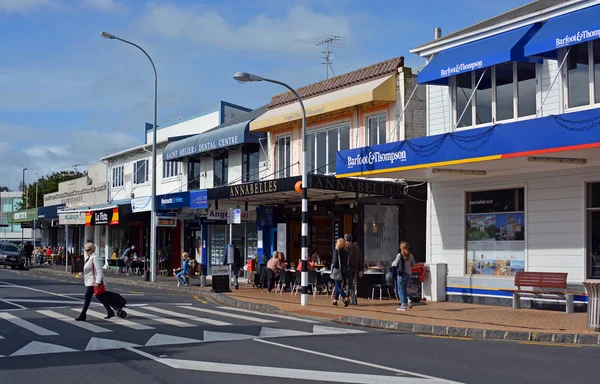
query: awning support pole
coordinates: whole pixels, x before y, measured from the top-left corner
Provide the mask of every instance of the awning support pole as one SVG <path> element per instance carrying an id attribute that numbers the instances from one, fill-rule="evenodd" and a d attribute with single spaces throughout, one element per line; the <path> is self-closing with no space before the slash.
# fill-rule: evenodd
<path id="1" fill-rule="evenodd" d="M 536 118 L 539 117 L 539 116 L 542 111 L 544 105 L 556 81 L 561 74 L 562 70 L 562 68 L 567 59 L 571 49 L 571 45 L 567 51 L 564 58 L 563 59 L 553 80 L 550 87 L 547 92 L 539 108 L 536 113 Z"/>
<path id="2" fill-rule="evenodd" d="M 454 131 L 460 122 L 465 113 L 467 109 L 471 107 L 471 101 L 483 78 L 483 77 L 487 71 L 488 68 L 485 68 L 485 69 L 480 77 L 467 102 L 465 107 L 462 112 L 455 125 L 453 131 Z"/>

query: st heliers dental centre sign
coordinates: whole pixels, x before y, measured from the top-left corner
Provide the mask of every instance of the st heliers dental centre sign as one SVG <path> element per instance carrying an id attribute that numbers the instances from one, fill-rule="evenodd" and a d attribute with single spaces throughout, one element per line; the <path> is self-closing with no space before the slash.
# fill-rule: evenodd
<path id="1" fill-rule="evenodd" d="M 165 160 L 167 160 L 189 156 L 222 148 L 228 147 L 234 145 L 240 144 L 243 139 L 240 135 L 233 135 L 235 136 L 226 137 L 219 139 L 208 141 L 190 146 L 185 147 L 175 151 L 165 152 L 164 155 Z"/>

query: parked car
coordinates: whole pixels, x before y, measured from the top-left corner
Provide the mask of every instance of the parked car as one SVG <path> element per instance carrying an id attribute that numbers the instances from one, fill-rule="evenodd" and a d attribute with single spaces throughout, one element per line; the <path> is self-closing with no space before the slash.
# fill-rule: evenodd
<path id="1" fill-rule="evenodd" d="M 8 242 L 0 242 L 0 266 L 9 266 L 13 269 L 17 268 L 24 269 L 25 261 L 25 255 L 18 246 L 12 243 Z"/>

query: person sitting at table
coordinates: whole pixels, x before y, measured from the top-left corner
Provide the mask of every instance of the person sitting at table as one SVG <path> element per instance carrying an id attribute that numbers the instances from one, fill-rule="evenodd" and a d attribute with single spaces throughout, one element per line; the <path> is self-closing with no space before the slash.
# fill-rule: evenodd
<path id="1" fill-rule="evenodd" d="M 114 260 L 118 260 L 119 258 L 119 248 L 117 247 L 115 247 L 111 256 L 111 259 Z"/>
<path id="2" fill-rule="evenodd" d="M 314 270 L 314 263 L 311 255 L 309 255 L 307 261 L 308 270 L 310 271 Z M 301 260 L 300 260 L 296 269 L 299 272 L 303 271 L 302 270 L 302 264 Z"/>

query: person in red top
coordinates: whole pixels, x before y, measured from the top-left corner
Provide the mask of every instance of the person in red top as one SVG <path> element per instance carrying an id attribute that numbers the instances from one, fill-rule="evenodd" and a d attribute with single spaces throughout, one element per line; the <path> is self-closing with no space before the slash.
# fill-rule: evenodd
<path id="1" fill-rule="evenodd" d="M 49 246 L 46 250 L 45 254 L 47 255 L 45 256 L 52 256 L 53 252 L 52 254 L 52 250 Z"/>
<path id="2" fill-rule="evenodd" d="M 307 260 L 308 268 L 309 271 L 314 270 L 314 264 L 312 260 L 312 256 L 310 255 L 309 255 Z M 302 270 L 302 264 L 301 260 L 300 260 L 296 269 L 297 271 L 301 272 Z"/>

